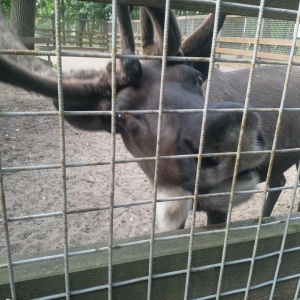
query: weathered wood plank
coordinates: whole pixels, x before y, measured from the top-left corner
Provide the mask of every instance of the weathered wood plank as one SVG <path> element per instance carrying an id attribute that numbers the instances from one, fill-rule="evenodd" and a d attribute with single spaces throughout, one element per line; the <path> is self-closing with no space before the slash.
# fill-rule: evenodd
<path id="1" fill-rule="evenodd" d="M 229 48 L 216 48 L 216 53 L 221 54 L 235 55 L 239 56 L 252 57 L 254 51 L 250 50 L 233 49 Z M 289 55 L 283 54 L 279 54 L 267 52 L 263 52 L 259 51 L 256 56 L 258 58 L 273 60 L 284 61 L 288 61 L 289 57 Z M 300 57 L 298 56 L 294 56 L 293 59 L 294 62 L 300 62 Z"/>
<path id="2" fill-rule="evenodd" d="M 287 1 L 277 0 L 266 0 L 265 7 L 270 8 L 278 8 L 283 10 L 280 12 L 276 11 L 268 10 L 264 12 L 264 17 L 272 18 L 277 19 L 296 20 L 296 11 L 297 11 L 299 2 L 298 0 L 291 0 Z M 258 8 L 260 4 L 260 0 L 227 0 L 226 3 L 221 3 L 222 7 L 221 9 L 223 13 L 230 15 L 258 16 Z M 192 0 L 171 0 L 171 8 L 175 9 L 179 9 L 193 11 L 200 11 L 206 13 L 214 11 L 215 7 L 215 1 L 209 2 L 198 1 Z M 157 0 L 118 0 L 118 4 L 123 4 L 143 6 L 148 6 L 164 8 L 165 6 L 165 1 Z M 94 2 L 111 3 L 111 0 L 91 0 Z M 239 4 L 249 5 L 249 7 L 241 7 Z M 292 14 L 285 10 L 294 10 L 295 12 Z M 90 0 L 80 0 L 83 1 L 92 1 Z M 253 8 L 254 5 L 257 8 Z"/>
<path id="3" fill-rule="evenodd" d="M 153 275 L 182 270 L 182 274 L 153 279 L 153 299 L 183 299 L 185 280 L 185 271 L 187 264 L 188 238 L 170 240 L 155 242 Z M 18 299 L 29 299 L 64 292 L 64 282 L 63 259 L 58 259 L 23 265 L 14 267 Z M 71 291 L 107 284 L 107 266 L 108 256 L 106 251 L 69 258 L 71 287 Z M 113 283 L 147 276 L 149 257 L 149 243 L 123 248 L 113 249 Z M 193 268 L 219 263 L 221 259 L 223 244 L 224 233 L 213 233 L 208 235 L 197 236 L 194 243 L 192 263 Z M 252 229 L 230 231 L 226 261 L 228 262 L 251 257 L 256 230 Z M 219 273 L 219 267 L 213 267 L 205 270 L 192 272 L 188 298 L 195 298 L 215 294 Z M 248 276 L 250 262 L 225 265 L 222 292 L 245 288 Z M 262 227 L 257 255 L 263 255 L 279 250 L 285 223 L 283 222 L 275 225 Z M 146 299 L 147 291 L 147 279 L 113 288 L 113 299 Z M 256 285 L 273 279 L 277 261 L 279 255 L 275 254 L 273 256 L 256 261 L 253 276 L 252 285 Z M 279 278 L 290 275 L 298 274 L 300 277 L 300 250 L 284 253 L 279 274 Z M 275 299 L 291 299 L 295 292 L 297 279 L 282 281 L 276 289 Z M 300 220 L 293 220 L 289 228 L 285 249 L 289 249 L 300 246 Z M 10 298 L 7 269 L 0 269 L 0 299 Z M 108 289 L 104 289 L 87 294 L 73 296 L 71 299 L 106 299 Z M 251 290 L 250 299 L 264 299 L 269 296 L 270 284 L 262 288 Z M 157 236 L 168 236 L 189 233 L 188 229 L 181 231 L 164 233 Z M 115 244 L 133 241 L 149 239 L 149 237 L 140 237 L 115 242 Z M 254 225 L 254 221 L 233 223 L 233 226 Z M 205 232 L 213 228 L 204 227 L 196 230 L 196 232 Z M 234 294 L 227 299 L 240 299 L 241 294 Z M 104 246 L 102 244 L 89 247 L 89 249 Z"/>
<path id="4" fill-rule="evenodd" d="M 74 33 L 78 34 L 79 33 L 85 35 L 93 34 L 94 35 L 99 35 L 106 36 L 107 34 L 107 32 L 90 31 L 84 31 L 68 30 L 61 30 L 60 32 L 63 34 L 70 33 Z M 52 33 L 54 31 L 51 29 L 38 28 L 35 30 L 42 32 L 48 33 Z"/>
<path id="5" fill-rule="evenodd" d="M 292 43 L 292 40 L 290 39 L 285 39 L 267 38 L 260 38 L 259 40 L 259 44 L 262 45 L 284 46 L 286 46 L 291 47 Z M 235 43 L 248 44 L 253 44 L 255 43 L 255 39 L 254 38 L 234 37 L 218 37 L 217 42 Z M 299 47 L 300 45 L 300 40 L 297 40 L 296 42 L 296 46 Z"/>
<path id="6" fill-rule="evenodd" d="M 250 68 L 250 63 L 246 64 L 245 62 L 244 64 L 240 63 L 223 62 L 222 62 L 216 62 L 215 65 L 223 66 L 226 67 L 234 69 L 241 69 Z"/>
<path id="7" fill-rule="evenodd" d="M 25 44 L 29 44 L 46 43 L 50 43 L 50 38 L 48 37 L 20 37 L 21 42 Z"/>

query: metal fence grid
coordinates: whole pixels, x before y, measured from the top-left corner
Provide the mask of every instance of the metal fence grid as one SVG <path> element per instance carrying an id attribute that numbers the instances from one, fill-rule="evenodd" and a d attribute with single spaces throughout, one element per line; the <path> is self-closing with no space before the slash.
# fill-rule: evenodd
<path id="1" fill-rule="evenodd" d="M 197 203 L 198 185 L 196 183 L 194 195 L 167 199 L 157 199 L 157 177 L 160 159 L 175 159 L 179 157 L 160 157 L 160 140 L 162 128 L 162 113 L 174 113 L 174 111 L 163 111 L 164 91 L 164 82 L 167 60 L 182 60 L 182 58 L 174 57 L 167 57 L 168 30 L 165 30 L 163 57 L 147 57 L 139 55 L 140 59 L 162 59 L 160 103 L 159 110 L 147 111 L 127 111 L 131 113 L 149 113 L 158 114 L 158 129 L 156 153 L 156 157 L 137 158 L 129 160 L 116 160 L 116 109 L 115 105 L 116 93 L 116 57 L 129 57 L 125 55 L 116 55 L 116 9 L 117 1 L 114 0 L 112 4 L 113 9 L 112 52 L 108 54 L 94 54 L 66 52 L 61 51 L 60 34 L 56 38 L 56 46 L 58 86 L 59 112 L 0 112 L 0 117 L 25 116 L 41 116 L 58 115 L 60 131 L 60 160 L 57 164 L 2 168 L 0 159 L 0 176 L 2 217 L 0 221 L 5 234 L 5 241 L 7 252 L 7 262 L 1 265 L 0 268 L 8 270 L 12 299 L 17 299 L 16 288 L 14 277 L 14 268 L 20 265 L 63 258 L 64 262 L 65 286 L 65 293 L 51 295 L 38 299 L 52 299 L 65 298 L 69 300 L 71 296 L 107 289 L 109 299 L 113 298 L 114 288 L 143 281 L 148 281 L 148 288 L 147 299 L 152 299 L 151 291 L 154 279 L 182 274 L 186 274 L 185 294 L 183 299 L 189 299 L 190 277 L 191 273 L 218 267 L 220 269 L 217 290 L 212 294 L 198 299 L 218 299 L 223 296 L 233 295 L 239 293 L 244 293 L 243 299 L 247 299 L 250 291 L 267 285 L 271 285 L 271 292 L 268 299 L 273 299 L 276 283 L 294 278 L 298 280 L 293 299 L 299 299 L 300 281 L 300 273 L 293 275 L 278 278 L 279 271 L 283 254 L 289 252 L 300 252 L 300 246 L 285 250 L 285 244 L 290 221 L 299 220 L 300 217 L 292 217 L 292 210 L 297 190 L 299 187 L 298 180 L 300 173 L 299 167 L 292 188 L 293 194 L 290 200 L 289 210 L 285 220 L 285 226 L 280 251 L 272 252 L 262 256 L 257 255 L 260 230 L 265 226 L 273 226 L 281 221 L 275 221 L 263 225 L 262 213 L 257 224 L 245 227 L 231 228 L 230 223 L 233 199 L 241 150 L 241 146 L 244 132 L 241 130 L 239 145 L 236 153 L 224 153 L 224 155 L 236 155 L 236 161 L 231 192 L 226 194 L 230 197 L 229 212 L 225 229 L 196 233 L 195 228 L 196 205 L 194 205 L 192 223 L 190 233 L 164 237 L 157 237 L 155 230 L 155 214 L 157 201 L 165 201 L 184 200 L 192 198 L 195 204 Z M 81 251 L 70 251 L 68 243 L 68 228 L 67 221 L 68 215 L 80 213 L 87 210 L 68 211 L 67 204 L 66 169 L 70 167 L 80 167 L 94 164 L 79 163 L 67 164 L 65 150 L 64 115 L 81 115 L 83 114 L 111 115 L 112 120 L 111 151 L 111 161 L 101 162 L 100 164 L 109 165 L 111 169 L 110 202 L 108 207 L 100 208 L 109 210 L 109 239 L 106 247 Z M 112 58 L 112 108 L 110 112 L 63 112 L 62 81 L 62 70 L 61 59 L 62 55 L 69 56 Z M 5 191 L 3 181 L 5 174 L 11 172 L 37 170 L 42 169 L 61 169 L 62 191 L 61 211 L 42 214 L 8 217 L 6 212 L 5 197 Z M 45 218 L 58 216 L 63 219 L 64 250 L 63 254 L 15 261 L 12 260 L 8 227 L 9 222 L 20 221 L 37 218 Z M 155 160 L 154 196 L 152 200 L 133 202 L 122 205 L 115 205 L 114 200 L 115 178 L 115 170 L 116 164 L 141 161 L 142 160 Z M 113 235 L 113 213 L 115 208 L 141 204 L 150 203 L 152 207 L 153 220 L 150 239 L 118 244 L 114 244 Z M 107 284 L 101 285 L 86 289 L 70 290 L 70 275 L 69 261 L 71 257 L 101 252 L 108 252 L 108 279 Z M 149 245 L 149 263 L 148 276 L 140 277 L 125 281 L 113 281 L 113 249 L 136 246 L 142 244 Z M 158 274 L 154 274 L 153 269 L 154 248 L 157 241 L 189 238 L 189 249 L 186 269 Z M 192 266 L 193 250 L 193 244 L 196 237 L 217 233 L 224 233 L 224 240 L 222 258 L 218 264 L 211 264 L 196 268 Z M 286 109 L 284 105 L 291 68 L 293 64 L 293 58 L 299 25 L 300 7 L 297 12 L 293 11 L 288 12 L 293 16 L 297 15 L 293 33 L 293 41 L 288 62 L 277 62 L 277 64 L 287 64 L 287 71 L 280 109 L 269 109 L 278 112 L 278 120 L 272 150 L 264 152 L 272 154 L 266 183 L 263 189 L 255 192 L 263 192 L 264 200 L 269 192 L 268 185 L 275 153 L 287 151 L 299 151 L 299 149 L 276 150 L 276 145 L 282 114 Z M 231 231 L 248 229 L 250 228 L 256 229 L 256 236 L 252 256 L 248 258 L 230 261 L 226 260 L 228 236 Z M 222 292 L 222 286 L 225 266 L 242 263 L 249 261 L 251 265 L 248 277 L 247 286 L 242 289 Z M 251 63 L 246 101 L 243 111 L 242 129 L 245 123 L 249 107 L 249 97 L 256 60 L 256 56 L 265 7 L 265 1 L 261 0 L 259 7 L 253 6 L 259 12 L 252 59 L 248 60 L 241 59 L 235 61 Z M 257 285 L 252 284 L 253 269 L 255 262 L 270 256 L 278 257 L 274 279 Z M 198 155 L 190 156 L 198 158 L 196 181 L 197 183 L 201 170 L 201 158 L 206 155 L 202 153 L 206 124 L 206 117 L 209 111 L 208 104 L 214 61 L 232 61 L 224 59 L 216 59 L 212 50 L 210 60 L 210 65 L 204 109 L 198 110 L 191 110 L 191 112 L 203 112 L 203 121 L 199 151 Z M 0 49 L 0 54 L 45 55 L 55 55 L 51 51 L 23 51 Z M 215 5 L 216 21 L 213 38 L 213 50 L 216 46 L 217 22 L 220 11 L 221 0 L 212 1 Z M 60 33 L 59 1 L 55 0 L 56 32 Z M 166 9 L 165 28 L 168 28 L 170 5 L 170 0 L 166 0 Z M 186 113 L 188 110 L 181 110 L 176 113 Z M 197 59 L 187 58 L 185 60 L 197 61 Z M 264 111 L 264 109 L 257 109 L 254 111 Z M 249 4 L 244 6 L 249 9 Z"/>

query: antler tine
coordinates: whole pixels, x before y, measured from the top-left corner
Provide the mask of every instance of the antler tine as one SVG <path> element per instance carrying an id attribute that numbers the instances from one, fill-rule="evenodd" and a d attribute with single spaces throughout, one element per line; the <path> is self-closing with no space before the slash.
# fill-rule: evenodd
<path id="1" fill-rule="evenodd" d="M 20 55 L 0 55 L 0 81 L 24 88 L 31 91 L 47 96 L 57 98 L 57 74 L 56 70 L 42 62 L 34 56 Z M 111 74 L 111 68 L 109 64 L 105 70 L 80 70 L 67 73 L 63 73 L 63 89 L 65 99 L 69 100 L 73 103 L 82 103 L 91 99 L 96 99 L 100 97 L 106 97 L 110 98 Z M 0 10 L 0 48 L 7 49 L 11 49 L 26 50 L 15 32 L 6 24 Z M 134 62 L 127 68 L 131 71 L 124 75 L 124 69 L 118 70 L 117 79 L 117 88 L 119 89 L 131 83 L 132 79 L 130 75 L 138 76 L 141 72 L 141 68 L 139 62 Z M 129 35 L 125 35 L 129 41 L 124 44 L 134 52 L 133 33 L 131 39 Z M 127 20 L 130 23 L 129 13 L 127 8 L 128 15 Z M 131 23 L 129 27 L 132 30 Z"/>
<path id="2" fill-rule="evenodd" d="M 149 16 L 145 7 L 141 7 L 140 10 L 141 33 L 142 46 L 144 55 L 155 55 L 157 51 L 156 51 L 154 39 L 154 31 L 152 22 Z"/>
<path id="3" fill-rule="evenodd" d="M 33 56 L 17 55 L 0 55 L 0 81 L 24 88 L 50 97 L 57 97 L 57 73 L 55 69 L 45 64 L 40 60 Z M 27 50 L 18 37 L 14 30 L 6 25 L 2 14 L 0 10 L 0 48 L 7 49 Z M 84 84 L 88 84 L 88 82 L 96 72 L 82 71 L 63 75 L 66 80 L 64 84 L 66 94 L 68 94 L 68 89 L 70 81 L 76 76 L 82 80 L 84 80 Z M 76 93 L 78 85 L 71 91 Z M 90 85 L 86 93 L 91 93 Z"/>
<path id="4" fill-rule="evenodd" d="M 130 10 L 129 6 L 125 5 L 118 5 L 117 13 L 118 21 L 119 28 L 121 36 L 121 46 L 123 54 L 135 54 L 135 49 L 134 36 L 131 21 L 130 14 Z M 128 82 L 134 82 L 138 81 L 141 77 L 142 73 L 142 67 L 140 62 L 136 59 L 122 59 L 122 66 L 125 72 L 125 76 L 128 77 Z"/>
<path id="5" fill-rule="evenodd" d="M 81 71 L 68 74 L 63 81 L 63 92 L 65 100 L 68 100 L 66 107 L 70 104 L 74 106 L 78 104 L 93 105 L 91 106 L 97 105 L 98 100 L 97 96 L 101 95 L 103 97 L 110 97 L 110 76 L 107 76 L 107 70 L 103 70 L 99 71 Z M 35 92 L 43 95 L 49 97 L 56 99 L 58 97 L 57 86 L 57 79 L 55 75 L 51 76 L 41 73 L 33 71 L 5 56 L 0 56 L 0 81 L 6 83 L 23 88 L 29 91 Z M 57 102 L 55 99 L 54 104 L 57 106 Z"/>
<path id="6" fill-rule="evenodd" d="M 131 23 L 130 13 L 129 6 L 125 5 L 118 5 L 117 14 L 119 28 L 121 36 L 121 45 L 123 54 L 125 52 L 134 54 L 135 53 L 135 49 L 134 36 Z"/>
<path id="7" fill-rule="evenodd" d="M 165 13 L 165 9 L 146 7 L 141 7 L 141 27 L 142 41 L 143 53 L 147 55 L 162 55 L 163 49 L 164 23 Z M 168 50 L 168 55 L 178 55 L 180 52 L 181 38 L 181 34 L 175 17 L 172 11 L 170 11 L 169 20 L 169 27 Z"/>
<path id="8" fill-rule="evenodd" d="M 48 79 L 45 87 L 40 79 L 41 76 L 16 63 L 13 59 L 9 59 L 4 56 L 0 56 L 0 81 L 11 84 L 15 86 L 21 87 L 26 89 L 32 91 L 51 97 L 57 97 L 57 84 L 54 80 Z"/>
<path id="9" fill-rule="evenodd" d="M 214 24 L 215 14 L 209 14 L 203 23 L 182 43 L 181 51 L 182 50 L 184 56 L 197 57 L 209 57 L 211 52 L 211 47 L 213 35 Z M 203 80 L 207 79 L 207 75 L 209 66 L 209 62 L 203 62 L 201 63 L 194 63 L 194 68 L 202 72 Z M 218 32 L 222 28 L 225 20 L 226 16 L 225 14 L 220 14 L 219 18 L 218 27 Z"/>

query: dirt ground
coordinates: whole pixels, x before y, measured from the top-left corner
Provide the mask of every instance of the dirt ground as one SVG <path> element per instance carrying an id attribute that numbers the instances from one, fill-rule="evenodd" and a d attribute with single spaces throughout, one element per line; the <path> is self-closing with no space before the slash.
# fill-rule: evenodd
<path id="1" fill-rule="evenodd" d="M 0 148 L 3 168 L 56 164 L 60 164 L 60 147 L 58 118 L 51 116 L 18 116 L 16 117 L 0 117 Z M 63 210 L 62 199 L 61 169 L 49 169 L 4 173 L 4 187 L 7 210 L 8 218 L 28 215 L 59 212 Z M 102 166 L 67 168 L 67 190 L 68 210 L 74 210 L 104 207 L 109 205 L 110 177 L 110 165 Z M 63 223 L 61 217 L 45 217 L 32 220 L 9 222 L 10 241 L 13 253 L 26 256 L 39 252 L 63 247 Z M 108 133 L 98 132 L 89 133 L 77 130 L 66 124 L 66 163 L 80 163 L 110 161 L 111 145 L 111 137 Z M 109 210 L 99 210 L 97 211 L 68 215 L 69 241 L 70 246 L 85 245 L 107 240 L 109 231 Z M 147 200 L 152 200 L 153 194 L 149 183 L 146 177 L 135 163 L 116 165 L 115 203 L 117 204 Z M 140 235 L 149 234 L 151 226 L 151 204 L 120 208 L 115 208 L 114 213 L 114 237 L 118 239 Z M 54 110 L 50 99 L 42 97 L 8 85 L 0 84 L 0 112 L 50 111 Z M 256 218 L 260 213 L 262 202 L 259 195 L 239 207 L 234 208 L 232 219 L 237 220 Z M 63 69 L 90 68 L 102 68 L 106 60 L 92 58 L 63 58 Z M 287 213 L 290 197 L 290 191 L 284 191 L 274 210 L 273 215 Z M 131 158 L 118 136 L 116 159 L 122 159 Z M 1 226 L 0 233 L 0 260 L 5 254 L 4 231 Z M 197 227 L 205 224 L 206 218 L 204 213 L 197 213 Z M 287 172 L 288 184 L 292 185 L 295 175 L 295 168 Z M 295 204 L 294 212 L 299 201 L 299 193 Z M 187 227 L 190 223 L 190 215 Z"/>

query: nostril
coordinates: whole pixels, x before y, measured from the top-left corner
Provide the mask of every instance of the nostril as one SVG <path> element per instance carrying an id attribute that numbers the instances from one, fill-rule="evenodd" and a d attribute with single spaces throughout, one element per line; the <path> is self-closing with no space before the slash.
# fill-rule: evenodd
<path id="1" fill-rule="evenodd" d="M 264 139 L 261 133 L 260 132 L 258 133 L 256 138 L 258 143 L 262 146 L 264 146 L 265 142 L 264 143 Z"/>
<path id="2" fill-rule="evenodd" d="M 202 166 L 206 168 L 211 168 L 215 167 L 219 165 L 219 161 L 215 158 L 213 157 L 202 157 Z"/>

